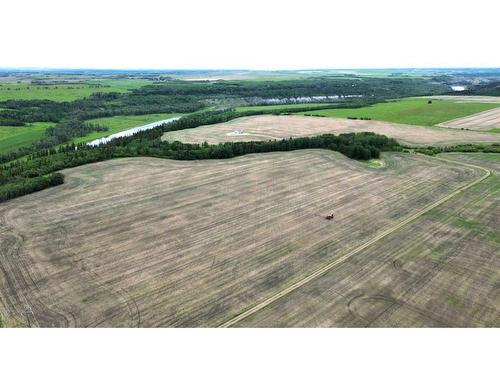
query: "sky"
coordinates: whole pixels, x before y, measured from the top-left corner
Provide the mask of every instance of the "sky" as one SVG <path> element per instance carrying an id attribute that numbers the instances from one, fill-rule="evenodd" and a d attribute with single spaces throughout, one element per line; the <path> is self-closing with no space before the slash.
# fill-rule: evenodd
<path id="1" fill-rule="evenodd" d="M 262 70 L 433 67 L 500 67 L 500 57 L 498 20 L 500 1 L 482 0 L 467 1 L 427 0 L 410 1 L 406 0 L 289 1 L 167 0 L 114 1 L 108 0 L 2 0 L 0 30 L 0 67 L 127 69 L 257 69 Z"/>

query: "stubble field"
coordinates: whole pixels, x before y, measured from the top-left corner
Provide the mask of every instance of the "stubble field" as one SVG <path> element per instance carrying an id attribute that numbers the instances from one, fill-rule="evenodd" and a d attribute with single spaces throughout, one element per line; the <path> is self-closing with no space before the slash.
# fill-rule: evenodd
<path id="1" fill-rule="evenodd" d="M 350 250 L 481 175 L 482 171 L 418 155 L 393 153 L 385 155 L 385 168 L 374 169 L 330 151 L 309 150 L 295 152 L 252 155 L 229 160 L 188 162 L 143 158 L 115 160 L 66 170 L 67 182 L 63 185 L 2 204 L 0 210 L 0 298 L 5 321 L 39 326 L 218 326 L 249 307 L 271 296 L 325 264 L 348 254 Z M 368 251 L 360 255 L 359 262 L 388 257 L 392 254 Z M 429 262 L 407 271 L 406 264 L 396 267 L 402 273 L 426 273 Z M 399 288 L 397 280 L 389 277 L 382 278 L 387 288 Z M 394 246 L 393 255 L 404 254 L 405 239 Z M 347 283 L 357 276 L 346 269 L 343 274 Z M 336 219 L 327 222 L 323 216 L 333 211 Z M 265 324 L 265 320 L 251 321 L 247 325 Z M 298 299 L 294 308 L 300 310 L 303 301 Z M 444 238 L 461 236 L 453 231 Z M 372 277 L 383 277 L 376 269 Z M 307 319 L 294 325 L 306 325 Z M 412 322 L 413 314 L 403 323 Z"/>
<path id="2" fill-rule="evenodd" d="M 500 130 L 500 108 L 493 109 L 469 116 L 441 123 L 438 126 L 442 127 L 460 129 L 478 130 L 482 131 L 491 130 L 495 129 Z"/>
<path id="3" fill-rule="evenodd" d="M 401 230 L 397 231 L 313 281 L 238 323 L 238 326 L 332 327 L 500 327 L 500 256 L 498 252 L 500 244 L 500 157 L 495 154 L 445 154 L 446 159 L 476 164 L 493 170 L 492 176 L 421 217 Z"/>
<path id="4" fill-rule="evenodd" d="M 168 141 L 180 141 L 184 143 L 201 143 L 205 141 L 212 143 L 243 141 L 259 141 L 273 139 L 280 139 L 292 137 L 303 137 L 328 133 L 339 134 L 353 132 L 374 132 L 398 139 L 400 143 L 413 146 L 432 145 L 449 145 L 463 143 L 491 143 L 500 142 L 500 134 L 494 134 L 430 127 L 395 124 L 378 121 L 329 118 L 304 116 L 284 116 L 264 115 L 239 118 L 229 122 L 169 132 L 165 133 L 162 139 Z"/>

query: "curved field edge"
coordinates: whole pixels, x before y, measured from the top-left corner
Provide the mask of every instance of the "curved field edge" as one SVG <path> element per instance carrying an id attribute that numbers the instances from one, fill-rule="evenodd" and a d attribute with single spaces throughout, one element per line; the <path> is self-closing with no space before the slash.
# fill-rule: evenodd
<path id="1" fill-rule="evenodd" d="M 433 99 L 421 98 L 406 98 L 408 99 L 393 100 L 383 103 L 375 104 L 365 107 L 350 109 L 328 109 L 302 112 L 299 114 L 317 115 L 331 117 L 346 118 L 350 117 L 365 118 L 381 121 L 411 125 L 432 126 L 448 121 L 461 118 L 472 115 L 499 107 L 500 103 L 470 102 L 454 100 Z"/>
<path id="2" fill-rule="evenodd" d="M 224 323 L 219 327 L 230 327 L 235 325 L 277 301 L 318 278 L 322 276 L 342 263 L 347 261 L 351 258 L 365 250 L 372 245 L 401 229 L 437 207 L 451 199 L 457 195 L 478 184 L 490 176 L 491 172 L 487 169 L 477 165 L 445 159 L 449 162 L 468 167 L 476 168 L 481 170 L 485 173 L 475 180 L 455 190 L 449 194 L 412 215 L 394 226 L 389 228 L 375 237 L 355 248 L 351 250 L 346 254 L 340 258 L 320 268 L 301 280 L 293 284 L 274 295 L 241 313 Z"/>
<path id="3" fill-rule="evenodd" d="M 10 273 L 9 291 L 3 289 L 2 301 L 10 315 L 23 321 L 28 313 L 32 324 L 45 326 L 216 326 L 248 305 L 298 279 L 306 272 L 343 255 L 361 238 L 371 238 L 413 212 L 416 207 L 423 207 L 477 175 L 473 169 L 453 167 L 438 160 L 410 154 L 388 154 L 384 156 L 386 166 L 375 170 L 333 152 L 309 150 L 286 153 L 258 154 L 222 161 L 212 160 L 189 162 L 144 158 L 114 160 L 67 170 L 68 184 L 0 205 L 3 229 L 1 235 L 2 245 L 11 244 L 7 253 L 2 253 L 3 276 Z M 324 220 L 324 215 L 334 210 L 338 215 L 334 223 Z M 23 214 L 29 207 L 31 215 Z"/>
<path id="4" fill-rule="evenodd" d="M 246 319 L 237 322 L 236 326 L 255 327 L 282 326 L 295 327 L 463 327 L 499 326 L 500 298 L 497 287 L 500 280 L 498 248 L 500 241 L 498 226 L 500 156 L 495 154 L 451 153 L 440 156 L 454 163 L 463 163 L 490 170 L 490 175 L 409 225 L 406 229 L 395 232 L 380 242 L 372 245 L 363 252 L 272 304 L 267 306 Z"/>
<path id="5" fill-rule="evenodd" d="M 373 132 L 394 138 L 402 144 L 409 146 L 443 146 L 470 143 L 500 143 L 500 135 L 491 133 L 474 132 L 433 127 L 424 127 L 391 123 L 369 120 L 356 120 L 300 116 L 292 115 L 288 116 L 262 115 L 239 118 L 228 122 L 202 126 L 194 128 L 165 132 L 162 137 L 162 141 L 179 141 L 183 143 L 204 143 L 215 144 L 229 142 L 257 141 L 310 136 L 327 133 L 339 134 L 353 132 Z"/>
<path id="6" fill-rule="evenodd" d="M 500 108 L 495 108 L 489 110 L 464 117 L 444 122 L 437 125 L 437 126 L 446 128 L 459 129 L 465 129 L 479 131 L 500 131 Z"/>

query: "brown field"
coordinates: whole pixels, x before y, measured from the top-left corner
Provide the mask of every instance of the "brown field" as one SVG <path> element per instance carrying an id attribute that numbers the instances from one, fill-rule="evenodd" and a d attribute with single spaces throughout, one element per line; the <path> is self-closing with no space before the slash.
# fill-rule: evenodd
<path id="1" fill-rule="evenodd" d="M 435 96 L 429 96 L 428 98 L 440 99 L 449 100 L 453 100 L 459 102 L 469 102 L 490 103 L 500 103 L 500 97 L 488 96 L 469 96 L 463 95 L 465 96 L 445 95 L 439 95 Z"/>
<path id="2" fill-rule="evenodd" d="M 326 150 L 306 150 L 293 152 L 250 155 L 229 160 L 186 162 L 148 158 L 119 159 L 66 170 L 67 182 L 63 185 L 0 204 L 0 304 L 5 323 L 35 326 L 217 326 L 251 306 L 301 279 L 323 265 L 341 257 L 356 247 L 480 176 L 483 171 L 417 155 L 392 153 L 384 155 L 386 167 L 375 169 Z M 430 289 L 440 296 L 442 285 L 449 287 L 448 294 L 459 296 L 474 319 L 465 323 L 493 322 L 491 303 L 471 288 L 465 298 L 459 294 L 477 277 L 487 286 L 499 268 L 490 247 L 481 245 L 473 253 L 465 246 L 476 246 L 480 238 L 451 226 L 449 217 L 444 215 L 445 221 L 430 222 L 418 239 L 405 236 L 365 252 L 343 264 L 340 273 L 332 273 L 335 280 L 321 278 L 328 288 L 313 289 L 317 296 L 304 307 L 302 293 L 293 304 L 288 298 L 282 318 L 273 313 L 271 319 L 249 320 L 245 325 L 361 325 L 366 314 L 396 306 L 388 296 L 404 301 L 392 288 L 416 299 L 403 307 L 400 325 L 420 324 L 418 312 L 428 310 L 427 299 L 408 280 L 438 281 L 429 277 L 445 266 L 433 256 L 457 260 L 450 274 L 439 272 L 443 280 Z M 469 200 L 470 208 L 463 200 L 443 210 L 473 212 L 482 223 L 490 224 L 492 200 Z M 346 290 L 344 296 L 355 311 L 355 318 L 341 319 L 331 307 L 340 290 L 362 283 L 363 287 Z M 434 242 L 445 248 L 444 252 L 430 253 L 426 245 Z M 468 239 L 456 249 L 446 250 L 446 246 L 464 237 Z M 378 320 L 373 325 L 391 325 L 395 320 Z M 324 216 L 332 211 L 337 214 L 333 221 L 324 220 Z M 461 264 L 472 269 L 469 277 L 462 272 Z M 292 320 L 294 310 L 303 315 L 299 320 Z M 497 299 L 499 294 L 488 294 L 491 300 Z"/>
<path id="3" fill-rule="evenodd" d="M 241 141 L 254 141 L 295 137 L 303 137 L 327 133 L 372 132 L 383 134 L 396 139 L 403 144 L 410 145 L 448 145 L 460 143 L 491 143 L 500 142 L 500 134 L 492 134 L 448 129 L 387 123 L 379 121 L 342 119 L 304 116 L 282 116 L 264 115 L 239 118 L 229 122 L 164 133 L 162 140 L 172 141 L 176 140 L 186 143 L 201 143 L 205 141 L 209 143 L 215 143 Z M 230 135 L 235 131 L 240 131 L 241 135 Z"/>
<path id="4" fill-rule="evenodd" d="M 445 158 L 484 166 L 495 170 L 492 176 L 419 218 L 415 222 L 396 232 L 349 259 L 327 273 L 296 290 L 256 313 L 239 322 L 240 326 L 255 327 L 281 326 L 292 327 L 500 327 L 500 321 L 500 175 L 500 156 L 492 154 L 446 154 Z"/>
<path id="5" fill-rule="evenodd" d="M 494 129 L 500 129 L 500 108 L 496 108 L 494 109 L 478 113 L 473 115 L 460 118 L 438 124 L 437 126 L 448 128 L 462 129 L 477 130 L 482 130 L 482 131 Z"/>

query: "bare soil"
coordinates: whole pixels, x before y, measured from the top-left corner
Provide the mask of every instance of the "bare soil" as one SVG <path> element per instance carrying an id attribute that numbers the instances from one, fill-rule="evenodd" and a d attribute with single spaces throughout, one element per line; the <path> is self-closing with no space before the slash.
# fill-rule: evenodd
<path id="1" fill-rule="evenodd" d="M 57 327 L 182 326 L 217 326 L 251 305 L 276 293 L 319 267 L 344 255 L 352 248 L 403 220 L 415 212 L 479 176 L 477 169 L 454 166 L 440 160 L 411 154 L 388 154 L 384 156 L 385 167 L 375 169 L 326 150 L 306 150 L 288 153 L 257 154 L 223 161 L 212 160 L 189 162 L 144 158 L 114 160 L 65 170 L 66 184 L 0 204 L 0 306 L 7 321 L 29 326 Z M 393 246 L 366 252 L 368 256 L 348 263 L 384 259 L 391 263 L 421 240 L 402 237 Z M 457 240 L 469 232 L 448 228 L 449 222 L 433 223 L 423 235 L 439 242 Z M 337 296 L 338 287 L 365 279 L 359 268 L 348 268 L 334 277 L 340 282 L 323 291 Z M 374 278 L 383 276 L 383 286 L 403 288 L 395 277 L 371 263 L 362 268 Z M 318 309 L 337 322 L 334 311 L 328 312 L 329 305 L 307 307 L 298 298 L 292 310 Z M 423 278 L 434 263 L 428 261 L 409 269 L 411 278 Z M 276 324 L 311 325 L 312 312 L 297 321 L 281 321 Z M 383 293 L 368 282 L 362 289 L 366 298 Z M 349 304 L 360 317 L 370 305 L 354 303 Z M 485 315 L 478 315 L 477 322 L 488 321 L 491 310 L 485 303 Z M 487 263 L 484 267 L 496 267 L 486 248 Z M 412 304 L 424 310 L 426 300 L 418 300 Z M 325 220 L 324 215 L 335 211 L 335 220 Z M 393 300 L 382 299 L 376 306 L 391 304 Z M 487 222 L 491 214 L 477 209 Z M 248 324 L 275 324 L 259 320 Z M 476 242 L 467 242 L 459 249 L 465 249 Z M 356 294 L 346 294 L 349 302 Z M 318 318 L 317 325 L 328 324 Z M 323 294 L 318 300 L 329 299 Z"/>
<path id="2" fill-rule="evenodd" d="M 438 126 L 448 128 L 478 130 L 484 131 L 494 129 L 500 129 L 500 108 L 494 109 L 482 112 L 469 116 L 445 122 L 437 125 Z"/>

